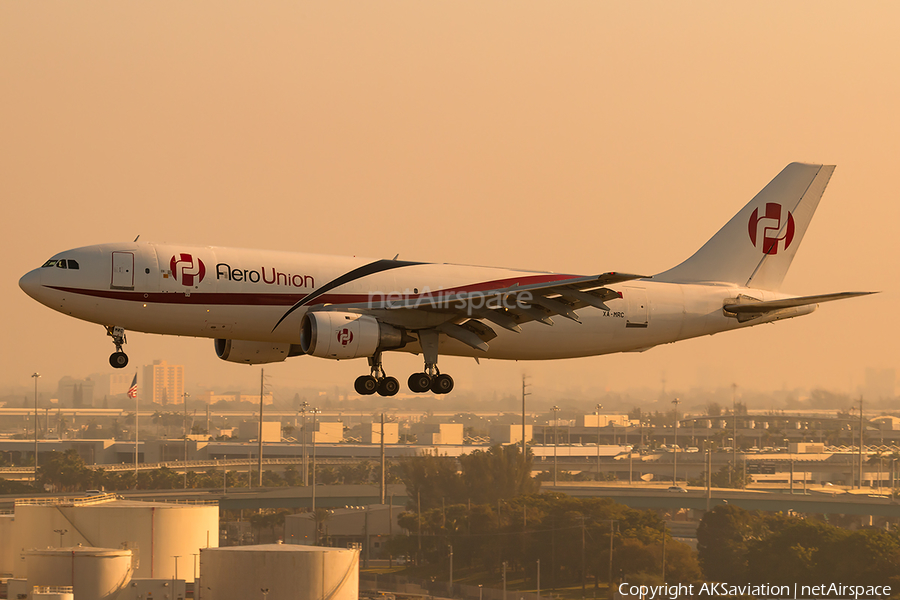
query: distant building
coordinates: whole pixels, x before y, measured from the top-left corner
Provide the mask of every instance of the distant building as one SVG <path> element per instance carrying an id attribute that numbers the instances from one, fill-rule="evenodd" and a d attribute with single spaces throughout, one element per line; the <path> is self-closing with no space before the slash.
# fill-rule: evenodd
<path id="1" fill-rule="evenodd" d="M 124 396 L 130 387 L 136 372 L 137 371 L 126 369 L 117 371 L 110 373 L 99 373 L 93 374 L 89 377 L 94 383 L 93 395 L 95 404 L 99 404 L 104 397 L 113 396 Z"/>
<path id="2" fill-rule="evenodd" d="M 638 421 L 633 422 L 624 414 L 586 414 L 581 417 L 579 425 L 583 427 L 590 428 L 613 426 L 624 427 L 634 425 L 639 425 Z"/>
<path id="3" fill-rule="evenodd" d="M 362 432 L 361 441 L 365 444 L 381 444 L 381 423 L 380 422 L 366 423 L 362 425 Z M 384 425 L 384 444 L 397 444 L 399 441 L 399 425 L 395 422 L 386 422 Z"/>
<path id="4" fill-rule="evenodd" d="M 863 391 L 864 397 L 868 400 L 891 399 L 895 397 L 896 381 L 896 370 L 891 368 L 883 369 L 867 368 L 865 372 L 865 385 Z"/>
<path id="5" fill-rule="evenodd" d="M 278 442 L 282 441 L 281 421 L 263 421 L 262 425 L 263 429 L 263 442 L 267 443 Z M 247 441 L 259 441 L 259 420 L 253 421 L 241 421 L 238 432 L 239 439 Z"/>
<path id="6" fill-rule="evenodd" d="M 78 408 L 90 408 L 94 407 L 94 396 L 95 383 L 91 378 L 83 379 L 77 379 L 67 376 L 60 379 L 58 386 L 57 396 L 60 406 Z"/>
<path id="7" fill-rule="evenodd" d="M 143 379 L 139 388 L 139 398 L 144 401 L 149 401 L 157 404 L 166 405 L 182 404 L 184 399 L 184 365 L 170 365 L 165 361 L 155 360 L 152 365 L 144 366 Z"/>
<path id="8" fill-rule="evenodd" d="M 408 533 L 399 525 L 398 518 L 404 510 L 402 506 L 379 505 L 369 505 L 350 508 L 337 508 L 332 510 L 326 523 L 328 539 L 336 547 L 346 547 L 352 544 L 361 544 L 365 553 L 365 542 L 369 543 L 369 557 L 374 558 L 388 558 L 387 541 L 393 536 Z M 285 516 L 284 522 L 285 544 L 312 545 L 315 539 L 315 523 L 310 512 Z"/>
<path id="9" fill-rule="evenodd" d="M 327 422 L 317 421 L 313 433 L 313 443 L 321 444 L 338 443 L 342 442 L 344 438 L 344 427 L 342 422 Z"/>
<path id="10" fill-rule="evenodd" d="M 879 416 L 871 419 L 871 422 L 879 427 L 883 431 L 893 431 L 900 430 L 900 418 L 892 416 Z"/>
<path id="11" fill-rule="evenodd" d="M 192 394 L 191 398 L 200 400 L 212 405 L 218 402 L 248 402 L 258 405 L 260 399 L 259 394 L 247 394 L 240 392 L 234 392 L 216 393 L 212 391 L 207 391 L 194 396 Z M 272 393 L 264 393 L 263 400 L 264 405 L 271 405 L 275 402 Z"/>
<path id="12" fill-rule="evenodd" d="M 505 424 L 503 425 L 491 425 L 490 432 L 491 444 L 510 444 L 521 443 L 522 439 L 522 424 Z M 532 433 L 533 429 L 532 425 L 525 425 L 525 433 L 526 443 L 532 440 Z"/>
<path id="13" fill-rule="evenodd" d="M 415 425 L 410 429 L 416 438 L 418 444 L 433 445 L 463 445 L 463 424 L 424 424 L 420 423 Z"/>

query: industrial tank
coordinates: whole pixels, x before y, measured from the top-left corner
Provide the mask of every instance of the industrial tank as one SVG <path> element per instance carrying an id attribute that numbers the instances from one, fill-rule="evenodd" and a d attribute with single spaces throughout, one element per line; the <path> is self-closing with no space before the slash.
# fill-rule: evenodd
<path id="1" fill-rule="evenodd" d="M 13 538 L 14 526 L 14 518 L 13 514 L 0 513 L 0 578 L 5 578 L 13 575 L 15 562 L 13 546 L 10 542 Z"/>
<path id="2" fill-rule="evenodd" d="M 70 547 L 27 550 L 24 554 L 29 588 L 42 587 L 71 586 L 74 593 L 74 600 L 113 600 L 130 581 L 132 576 L 132 551 L 87 547 Z"/>
<path id="3" fill-rule="evenodd" d="M 261 597 L 261 591 L 266 590 L 265 597 L 281 600 L 357 600 L 359 583 L 359 550 L 295 545 L 272 544 L 268 545 L 209 548 L 200 550 L 200 565 L 199 600 L 244 600 Z"/>
<path id="4" fill-rule="evenodd" d="M 183 567 L 190 564 L 190 557 L 202 548 L 218 545 L 218 506 L 214 504 L 179 504 L 123 500 L 110 496 L 97 499 L 37 499 L 16 501 L 12 548 L 15 553 L 13 567 L 15 577 L 27 577 L 21 557 L 24 549 L 82 545 L 88 547 L 125 548 L 134 551 L 135 578 L 172 578 L 175 574 L 175 556 L 184 557 L 178 574 L 181 579 L 193 581 L 193 569 Z"/>

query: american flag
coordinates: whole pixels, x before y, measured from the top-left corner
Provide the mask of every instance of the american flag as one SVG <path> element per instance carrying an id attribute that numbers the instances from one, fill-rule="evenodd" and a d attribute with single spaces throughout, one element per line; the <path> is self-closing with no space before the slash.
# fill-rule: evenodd
<path id="1" fill-rule="evenodd" d="M 138 386 L 137 385 L 137 378 L 136 373 L 131 385 L 127 393 L 128 397 L 133 399 L 137 397 Z"/>

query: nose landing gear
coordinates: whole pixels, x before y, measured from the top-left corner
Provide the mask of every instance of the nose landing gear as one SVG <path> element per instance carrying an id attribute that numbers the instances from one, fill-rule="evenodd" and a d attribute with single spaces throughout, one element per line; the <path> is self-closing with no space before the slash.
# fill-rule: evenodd
<path id="1" fill-rule="evenodd" d="M 106 326 L 107 333 L 112 339 L 117 351 L 110 355 L 109 362 L 113 368 L 121 369 L 128 365 L 128 356 L 123 352 L 122 347 L 126 342 L 125 332 L 124 328 L 116 326 Z"/>

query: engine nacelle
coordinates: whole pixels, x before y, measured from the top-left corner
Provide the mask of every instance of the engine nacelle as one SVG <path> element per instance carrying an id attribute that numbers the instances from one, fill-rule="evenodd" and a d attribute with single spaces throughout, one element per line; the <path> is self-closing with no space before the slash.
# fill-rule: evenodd
<path id="1" fill-rule="evenodd" d="M 382 323 L 370 316 L 346 312 L 314 311 L 305 313 L 301 323 L 301 332 L 300 347 L 303 353 L 323 358 L 344 359 L 373 356 L 377 351 L 403 347 L 405 343 L 403 333 L 395 327 Z"/>
<path id="2" fill-rule="evenodd" d="M 277 343 L 224 339 L 215 339 L 215 348 L 217 356 L 226 361 L 247 364 L 259 364 L 281 362 L 289 357 L 303 354 L 299 346 L 286 343 Z"/>

